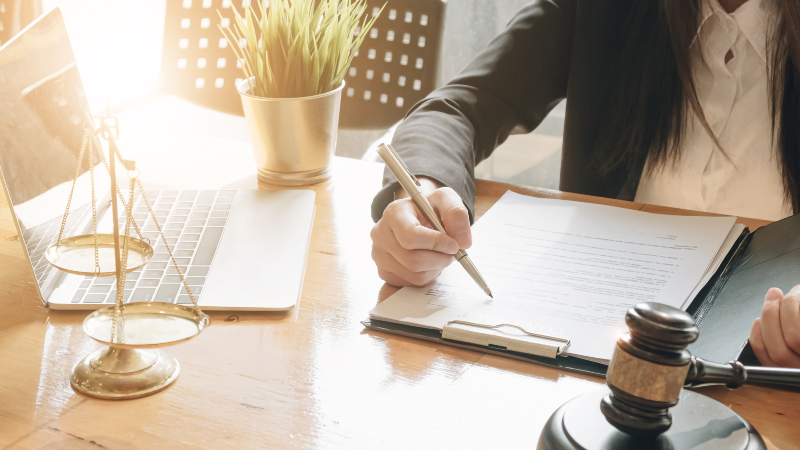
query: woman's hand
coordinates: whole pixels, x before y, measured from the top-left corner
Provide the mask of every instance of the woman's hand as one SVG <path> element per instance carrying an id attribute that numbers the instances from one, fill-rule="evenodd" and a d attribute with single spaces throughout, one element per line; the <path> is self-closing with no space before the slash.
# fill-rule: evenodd
<path id="1" fill-rule="evenodd" d="M 771 288 L 766 295 L 760 318 L 755 320 L 751 329 L 750 342 L 755 354 L 762 365 L 800 368 L 800 285 L 793 287 L 785 296 L 779 288 Z"/>
<path id="2" fill-rule="evenodd" d="M 453 255 L 461 248 L 465 249 L 471 246 L 471 232 L 468 212 L 460 197 L 451 188 L 439 188 L 430 180 L 420 179 L 426 197 L 437 213 L 447 233 L 446 235 L 434 229 L 410 198 L 400 198 L 387 206 L 380 221 L 372 228 L 371 235 L 373 242 L 372 257 L 377 266 L 379 276 L 391 286 L 424 286 L 435 280 L 440 274 L 442 270 L 454 261 Z"/>

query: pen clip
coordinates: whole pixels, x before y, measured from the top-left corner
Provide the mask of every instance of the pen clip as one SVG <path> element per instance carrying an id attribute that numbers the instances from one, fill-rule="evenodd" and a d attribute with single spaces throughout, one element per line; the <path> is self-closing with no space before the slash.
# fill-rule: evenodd
<path id="1" fill-rule="evenodd" d="M 412 179 L 417 186 L 422 187 L 422 186 L 413 173 L 407 166 L 405 163 L 396 152 L 390 144 L 382 143 L 387 148 L 402 167 L 405 171 Z"/>

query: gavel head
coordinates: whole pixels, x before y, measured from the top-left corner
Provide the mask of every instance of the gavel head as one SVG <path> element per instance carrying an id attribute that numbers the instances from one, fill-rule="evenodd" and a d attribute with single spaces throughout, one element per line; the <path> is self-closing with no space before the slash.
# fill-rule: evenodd
<path id="1" fill-rule="evenodd" d="M 619 338 L 606 377 L 611 393 L 602 400 L 600 409 L 610 424 L 629 434 L 643 436 L 655 436 L 668 430 L 672 423 L 669 407 L 676 406 L 689 369 L 690 355 L 686 347 L 697 339 L 699 331 L 692 317 L 685 312 L 667 305 L 656 303 L 640 303 L 627 312 L 626 319 L 630 332 Z"/>

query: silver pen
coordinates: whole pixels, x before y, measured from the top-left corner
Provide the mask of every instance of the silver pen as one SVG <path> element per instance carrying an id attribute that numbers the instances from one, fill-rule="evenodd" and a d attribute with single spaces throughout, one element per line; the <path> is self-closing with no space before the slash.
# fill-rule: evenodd
<path id="1" fill-rule="evenodd" d="M 439 232 L 446 234 L 445 230 L 432 207 L 421 190 L 421 185 L 414 175 L 408 168 L 393 148 L 388 144 L 381 143 L 377 148 L 377 152 L 397 179 L 402 187 L 411 197 L 414 202 L 431 224 L 433 224 Z M 487 284 L 465 251 L 459 248 L 459 251 L 454 255 L 456 259 L 484 292 L 492 298 L 492 294 Z"/>

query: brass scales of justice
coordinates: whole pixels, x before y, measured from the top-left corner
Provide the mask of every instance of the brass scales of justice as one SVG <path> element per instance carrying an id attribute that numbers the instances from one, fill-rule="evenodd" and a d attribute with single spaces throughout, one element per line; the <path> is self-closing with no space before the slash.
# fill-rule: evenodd
<path id="1" fill-rule="evenodd" d="M 73 368 L 70 379 L 72 387 L 81 394 L 102 399 L 132 399 L 156 393 L 168 387 L 178 379 L 180 364 L 160 348 L 181 343 L 195 337 L 209 325 L 209 317 L 202 312 L 177 263 L 141 184 L 135 162 L 122 156 L 115 138 L 119 131 L 118 121 L 108 110 L 99 118 L 100 126 L 96 128 L 94 120 L 88 113 L 84 126 L 84 134 L 72 186 L 57 241 L 46 252 L 46 258 L 54 267 L 69 273 L 87 276 L 116 276 L 116 296 L 114 305 L 93 312 L 83 322 L 83 331 L 93 339 L 108 346 L 89 354 Z M 145 204 L 174 266 L 191 301 L 192 306 L 157 302 L 123 303 L 126 274 L 141 268 L 152 258 L 154 251 L 148 238 L 144 238 L 132 214 L 135 188 L 141 191 L 141 199 Z M 68 237 L 62 236 L 68 217 L 74 191 L 85 159 L 88 159 L 91 182 L 93 234 Z M 98 234 L 95 189 L 95 150 L 99 155 L 111 180 L 111 204 L 113 216 L 112 234 Z M 129 198 L 126 202 L 116 180 L 116 157 L 120 160 L 129 177 Z M 118 196 L 125 212 L 124 234 L 119 233 Z M 108 142 L 109 155 L 106 159 L 98 135 Z M 131 225 L 135 230 L 138 239 L 131 236 Z"/>

